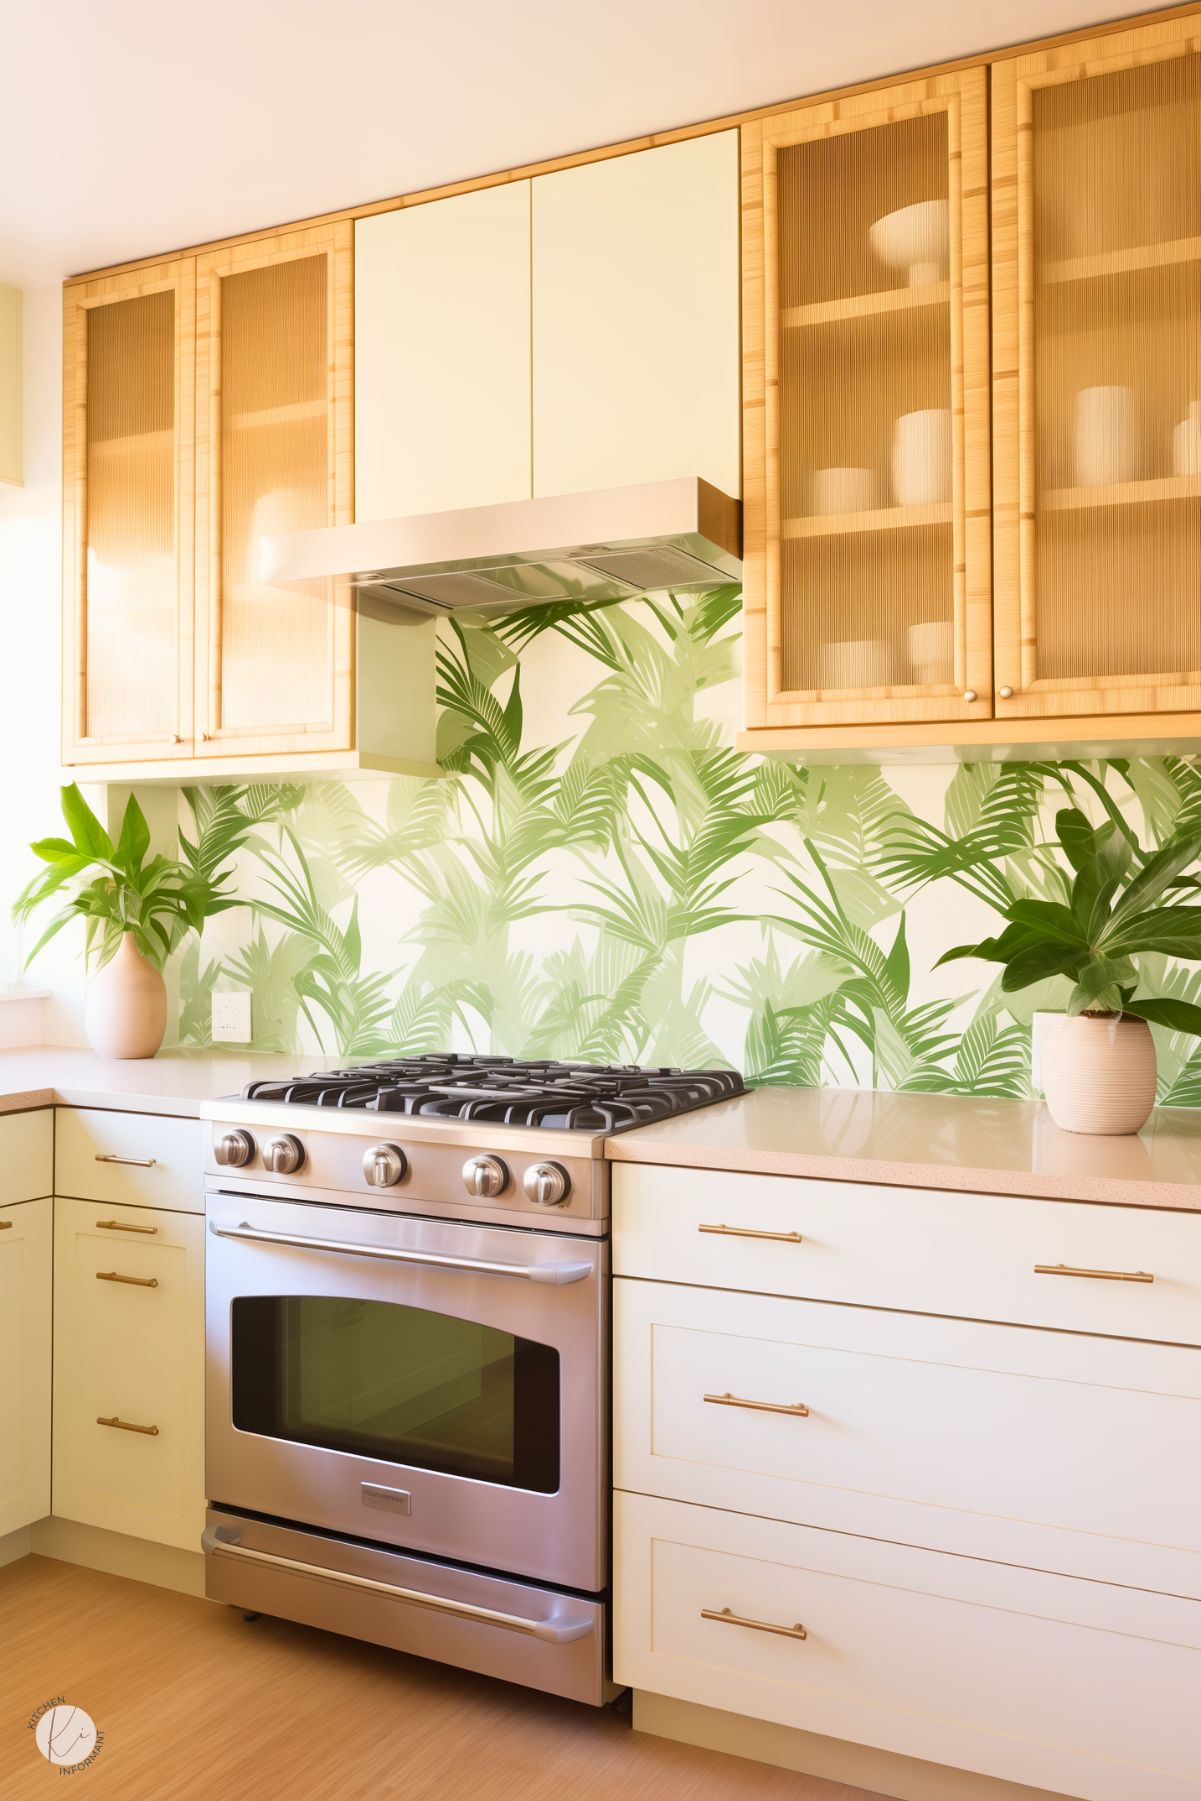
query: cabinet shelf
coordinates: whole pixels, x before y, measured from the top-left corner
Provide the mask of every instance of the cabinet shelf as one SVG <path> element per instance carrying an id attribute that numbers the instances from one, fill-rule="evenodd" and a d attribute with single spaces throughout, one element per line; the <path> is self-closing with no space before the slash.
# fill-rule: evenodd
<path id="1" fill-rule="evenodd" d="M 324 421 L 328 415 L 328 404 L 324 396 L 312 399 L 233 414 L 228 423 L 231 430 L 238 432 L 315 421 Z"/>
<path id="2" fill-rule="evenodd" d="M 1201 500 L 1201 476 L 1186 475 L 1134 481 L 1110 485 L 1058 488 L 1045 491 L 1040 498 L 1039 507 L 1042 512 L 1063 512 L 1095 510 L 1126 506 Z"/>
<path id="3" fill-rule="evenodd" d="M 1142 272 L 1201 263 L 1201 236 L 1166 241 L 1098 254 L 1046 262 L 1039 272 L 1039 280 L 1046 285 L 1056 285 L 1117 277 Z"/>
<path id="4" fill-rule="evenodd" d="M 781 323 L 784 329 L 805 328 L 876 316 L 888 316 L 924 308 L 932 308 L 949 304 L 951 292 L 950 281 L 944 281 L 926 285 L 878 291 L 783 309 Z"/>
<path id="5" fill-rule="evenodd" d="M 862 512 L 798 517 L 782 520 L 781 536 L 788 540 L 836 536 L 846 536 L 951 525 L 952 521 L 952 503 L 946 502 L 920 506 L 880 508 Z"/>

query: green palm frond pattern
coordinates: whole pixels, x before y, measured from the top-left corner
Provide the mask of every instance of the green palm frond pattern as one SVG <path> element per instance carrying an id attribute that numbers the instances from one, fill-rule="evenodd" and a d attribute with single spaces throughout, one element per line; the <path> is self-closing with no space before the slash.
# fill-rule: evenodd
<path id="1" fill-rule="evenodd" d="M 205 1045 L 213 986 L 251 989 L 257 1048 L 354 1056 L 453 1048 L 604 1061 L 734 1065 L 755 1082 L 847 1085 L 1003 1097 L 1030 1092 L 1031 1013 L 1064 1005 L 1057 983 L 1005 997 L 984 966 L 931 967 L 947 945 L 994 928 L 995 908 L 1025 894 L 1058 899 L 1065 889 L 1051 824 L 1065 796 L 1095 819 L 1114 817 L 1152 846 L 1201 816 L 1201 760 L 1182 758 L 889 769 L 799 764 L 745 756 L 732 749 L 740 708 L 740 591 L 731 587 L 584 608 L 559 605 L 439 625 L 437 750 L 446 776 L 181 791 L 181 852 L 200 870 L 234 865 L 247 908 L 221 915 L 179 959 L 180 1042 Z M 1201 1105 L 1201 1051 L 1194 1041 L 1158 1030 L 1163 1102 Z M 1201 1001 L 1201 976 L 1160 957 L 1147 967 L 1157 992 Z"/>

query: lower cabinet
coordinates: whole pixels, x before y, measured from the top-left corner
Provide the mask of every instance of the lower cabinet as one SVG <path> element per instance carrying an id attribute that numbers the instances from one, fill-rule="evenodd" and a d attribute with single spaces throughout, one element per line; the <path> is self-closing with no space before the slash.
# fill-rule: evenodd
<path id="1" fill-rule="evenodd" d="M 0 1537 L 45 1517 L 50 1512 L 52 1229 L 52 1200 L 43 1198 L 6 1205 L 0 1197 Z M 8 1157 L 11 1151 L 6 1132 L 0 1135 L 0 1147 Z"/>
<path id="2" fill-rule="evenodd" d="M 55 1515 L 170 1545 L 197 1550 L 204 1523 L 203 1434 L 203 1217 L 131 1205 L 60 1198 L 55 1203 L 54 1463 L 53 1508 Z"/>
<path id="3" fill-rule="evenodd" d="M 615 1508 L 615 1676 L 636 1688 L 1094 1801 L 1195 1801 L 1201 1791 L 1201 1606 L 1192 1601 L 633 1494 L 618 1493 Z"/>

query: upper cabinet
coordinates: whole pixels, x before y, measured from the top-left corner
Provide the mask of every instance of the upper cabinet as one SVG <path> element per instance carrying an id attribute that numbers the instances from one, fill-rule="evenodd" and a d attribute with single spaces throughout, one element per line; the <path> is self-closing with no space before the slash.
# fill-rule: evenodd
<path id="1" fill-rule="evenodd" d="M 750 727 L 977 720 L 991 713 L 987 147 L 986 73 L 972 69 L 774 116 L 743 128 L 744 528 L 747 722 Z"/>
<path id="2" fill-rule="evenodd" d="M 526 499 L 531 493 L 530 182 L 522 180 L 359 220 L 355 225 L 354 324 L 358 378 L 355 420 L 356 519 L 362 521 Z"/>
<path id="3" fill-rule="evenodd" d="M 65 762 L 87 764 L 126 759 L 178 760 L 192 755 L 193 717 L 192 662 L 194 260 L 186 258 L 66 289 L 64 353 L 64 573 L 63 732 Z"/>
<path id="4" fill-rule="evenodd" d="M 532 184 L 533 358 L 533 491 L 538 497 L 698 475 L 730 495 L 741 494 L 738 361 L 739 277 L 738 133 L 733 130 L 594 162 L 535 178 Z"/>
<path id="5" fill-rule="evenodd" d="M 1201 21 L 1191 16 L 1013 59 L 995 66 L 993 115 L 994 375 L 997 712 L 1004 717 L 1139 715 L 1201 709 Z"/>

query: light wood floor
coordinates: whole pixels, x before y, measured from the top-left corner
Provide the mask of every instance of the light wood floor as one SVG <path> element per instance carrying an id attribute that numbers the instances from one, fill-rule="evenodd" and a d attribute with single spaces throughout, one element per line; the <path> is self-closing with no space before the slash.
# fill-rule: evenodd
<path id="1" fill-rule="evenodd" d="M 91 1714 L 105 1741 L 95 1763 L 72 1778 L 73 1801 L 349 1801 L 692 1801 L 875 1801 L 859 1790 L 636 1734 L 622 1712 L 593 1710 L 268 1617 L 249 1624 L 233 1609 L 47 1559 L 31 1556 L 0 1571 L 0 1796 L 9 1801 L 64 1795 L 58 1775 L 38 1754 L 26 1720 L 38 1705 L 60 1694 Z"/>

